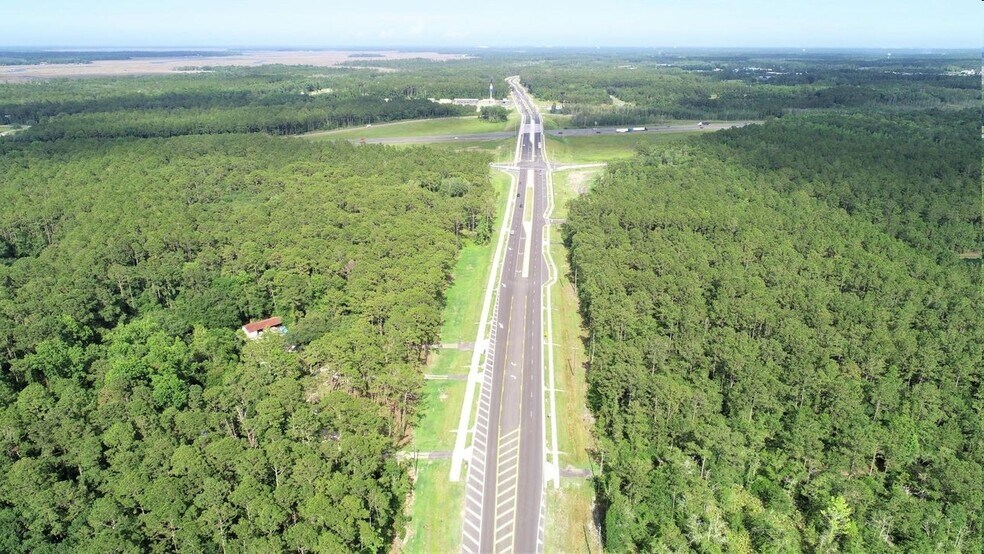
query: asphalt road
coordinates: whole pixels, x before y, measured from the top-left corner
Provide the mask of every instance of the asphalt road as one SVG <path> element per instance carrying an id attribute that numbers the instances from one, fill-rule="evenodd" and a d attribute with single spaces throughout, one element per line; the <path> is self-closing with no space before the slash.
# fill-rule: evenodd
<path id="1" fill-rule="evenodd" d="M 523 123 L 520 127 L 516 208 L 513 212 L 490 336 L 489 352 L 474 433 L 466 492 L 465 520 L 462 545 L 465 552 L 503 552 L 530 553 L 543 551 L 545 435 L 543 399 L 541 289 L 548 272 L 543 257 L 544 210 L 547 205 L 546 174 L 548 168 L 543 156 L 544 138 L 541 119 L 523 89 L 510 82 L 523 114 Z"/>
<path id="2" fill-rule="evenodd" d="M 453 135 L 395 137 L 363 139 L 367 144 L 412 144 L 435 143 L 488 141 L 501 140 L 517 136 L 512 132 L 493 132 Z M 696 123 L 669 125 L 648 126 L 645 131 L 634 131 L 630 134 L 658 134 L 688 132 L 709 132 L 756 123 L 760 121 L 737 121 L 733 122 L 708 123 L 699 128 Z M 598 127 L 596 128 L 569 128 L 545 131 L 547 135 L 560 137 L 567 136 L 578 136 L 613 135 L 618 134 L 615 127 Z M 349 139 L 353 142 L 362 142 L 362 139 Z"/>

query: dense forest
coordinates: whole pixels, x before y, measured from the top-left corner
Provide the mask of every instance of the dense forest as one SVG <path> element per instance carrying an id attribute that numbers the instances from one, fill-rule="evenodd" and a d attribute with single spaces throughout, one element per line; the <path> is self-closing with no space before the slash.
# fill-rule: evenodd
<path id="1" fill-rule="evenodd" d="M 196 134 L 243 133 L 295 134 L 316 130 L 397 120 L 464 115 L 472 113 L 462 107 L 437 103 L 410 95 L 389 95 L 367 89 L 366 83 L 371 81 L 371 71 L 341 70 L 313 73 L 310 69 L 274 66 L 255 69 L 225 68 L 204 74 L 123 79 L 96 79 L 89 81 L 58 81 L 44 84 L 43 95 L 38 93 L 36 84 L 0 84 L 0 111 L 8 123 L 31 126 L 9 139 L 24 142 L 70 138 L 165 137 Z"/>
<path id="2" fill-rule="evenodd" d="M 982 394 L 984 327 L 979 311 L 982 294 L 979 265 L 960 260 L 958 252 L 981 249 L 979 114 L 972 112 L 792 117 L 708 136 L 682 145 L 644 148 L 634 160 L 613 164 L 590 193 L 572 203 L 564 233 L 589 334 L 589 403 L 596 420 L 601 470 L 596 489 L 604 512 L 604 538 L 610 551 L 912 551 L 978 552 L 984 550 L 984 401 Z"/>
<path id="3" fill-rule="evenodd" d="M 846 55 L 764 52 L 758 55 L 737 55 L 678 54 L 624 55 L 617 59 L 581 60 L 577 63 L 536 65 L 522 70 L 522 80 L 536 96 L 561 104 L 575 126 L 618 125 L 659 122 L 670 119 L 758 119 L 806 110 L 815 111 L 854 109 L 897 111 L 946 107 L 977 107 L 980 97 L 979 56 L 975 53 L 950 53 L 945 56 L 908 53 L 886 58 L 871 53 Z"/>
<path id="4" fill-rule="evenodd" d="M 6 322 L 0 337 L 0 552 L 300 551 L 383 551 L 399 528 L 409 483 L 405 468 L 392 457 L 413 421 L 427 346 L 438 340 L 444 294 L 461 240 L 487 240 L 495 206 L 485 156 L 417 148 L 360 147 L 247 134 L 118 140 L 62 140 L 9 146 L 0 161 L 0 314 Z M 237 328 L 248 320 L 281 315 L 289 332 L 246 342 Z"/>
<path id="5" fill-rule="evenodd" d="M 772 124 L 725 131 L 707 139 L 708 146 L 715 144 L 722 146 L 717 152 L 718 157 L 761 170 L 772 170 L 789 178 L 780 189 L 785 192 L 804 191 L 850 213 L 874 222 L 887 233 L 925 251 L 934 252 L 940 261 L 952 259 L 954 253 L 980 251 L 982 242 L 981 189 L 981 145 L 977 137 L 980 127 L 979 110 L 931 110 L 909 112 L 903 117 L 862 113 L 785 118 Z"/>

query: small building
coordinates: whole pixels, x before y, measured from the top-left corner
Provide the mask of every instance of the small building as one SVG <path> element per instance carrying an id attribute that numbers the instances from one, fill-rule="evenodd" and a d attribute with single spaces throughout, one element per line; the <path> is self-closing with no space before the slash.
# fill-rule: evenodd
<path id="1" fill-rule="evenodd" d="M 241 327 L 248 339 L 255 340 L 259 338 L 262 333 L 271 330 L 281 333 L 285 333 L 287 329 L 283 326 L 281 317 L 273 317 L 265 319 L 251 322 Z"/>

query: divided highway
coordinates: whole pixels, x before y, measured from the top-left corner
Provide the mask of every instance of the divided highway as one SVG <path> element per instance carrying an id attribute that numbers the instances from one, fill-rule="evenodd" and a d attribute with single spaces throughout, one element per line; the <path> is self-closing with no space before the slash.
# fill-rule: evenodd
<path id="1" fill-rule="evenodd" d="M 462 547 L 465 552 L 526 553 L 543 552 L 545 507 L 545 422 L 544 418 L 542 286 L 548 274 L 543 255 L 544 210 L 548 205 L 547 177 L 548 165 L 544 156 L 544 134 L 541 116 L 516 78 L 508 81 L 522 115 L 515 167 L 518 179 L 504 254 L 487 347 L 478 410 L 473 430 L 466 486 Z"/>

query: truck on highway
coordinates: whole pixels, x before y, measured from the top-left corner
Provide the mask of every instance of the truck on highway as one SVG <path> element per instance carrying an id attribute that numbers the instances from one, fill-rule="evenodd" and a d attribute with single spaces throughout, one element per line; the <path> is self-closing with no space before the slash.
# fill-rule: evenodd
<path id="1" fill-rule="evenodd" d="M 630 130 L 635 131 L 646 131 L 648 127 L 642 126 L 638 127 L 634 127 Z"/>
<path id="2" fill-rule="evenodd" d="M 617 133 L 626 133 L 630 132 L 630 129 L 628 128 L 616 128 L 615 131 Z"/>

